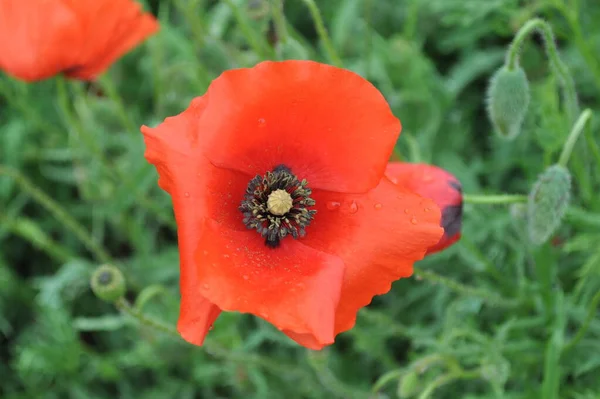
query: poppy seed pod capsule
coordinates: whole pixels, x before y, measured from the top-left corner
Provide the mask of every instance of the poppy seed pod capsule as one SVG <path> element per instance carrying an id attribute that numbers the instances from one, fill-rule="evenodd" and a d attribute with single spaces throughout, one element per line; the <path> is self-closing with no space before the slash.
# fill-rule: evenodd
<path id="1" fill-rule="evenodd" d="M 528 229 L 530 238 L 532 242 L 538 245 L 544 243 L 559 226 L 568 206 L 570 200 L 571 178 L 569 171 L 564 167 L 560 165 L 553 165 L 544 171 L 538 179 L 529 195 L 527 212 L 528 220 Z"/>
<path id="2" fill-rule="evenodd" d="M 97 268 L 94 272 L 91 278 L 91 286 L 92 290 L 97 297 L 107 302 L 114 302 L 122 297 L 125 293 L 126 289 L 126 285 L 124 277 L 120 270 L 114 266 L 106 264 Z"/>
<path id="3" fill-rule="evenodd" d="M 526 75 L 522 67 L 516 66 L 514 70 L 509 70 L 505 65 L 495 73 L 490 82 L 488 90 L 488 114 L 492 122 L 497 133 L 502 137 L 509 140 L 514 139 L 520 132 L 522 124 L 526 115 L 530 97 L 529 87 Z"/>

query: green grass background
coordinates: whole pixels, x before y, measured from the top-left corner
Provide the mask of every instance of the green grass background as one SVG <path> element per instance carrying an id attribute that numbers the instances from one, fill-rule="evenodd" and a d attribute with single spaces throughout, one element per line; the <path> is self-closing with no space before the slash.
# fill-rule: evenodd
<path id="1" fill-rule="evenodd" d="M 307 1 L 286 0 L 282 14 L 279 1 L 162 0 L 145 3 L 160 19 L 162 31 L 121 59 L 93 85 L 56 79 L 27 85 L 0 74 L 0 393 L 2 399 L 49 398 L 182 398 L 507 398 L 600 399 L 600 324 L 598 309 L 600 283 L 600 171 L 598 107 L 600 99 L 600 2 L 596 0 L 329 0 L 316 1 L 330 43 L 325 42 Z M 541 40 L 535 34 L 524 46 L 521 60 L 530 82 L 532 101 L 521 135 L 514 141 L 503 141 L 493 131 L 485 111 L 485 94 L 490 76 L 502 65 L 508 44 L 526 20 L 538 16 L 551 23 L 562 58 L 574 77 L 581 107 L 596 112 L 577 144 L 568 166 L 573 176 L 573 198 L 564 221 L 551 243 L 535 246 L 529 242 L 521 206 L 465 204 L 462 240 L 450 249 L 418 263 L 416 277 L 395 282 L 391 292 L 361 311 L 355 328 L 339 336 L 335 345 L 315 353 L 298 346 L 270 325 L 254 317 L 232 313 L 221 315 L 203 348 L 191 346 L 176 337 L 153 330 L 96 298 L 89 288 L 90 273 L 102 262 L 120 266 L 128 281 L 127 298 L 148 316 L 174 326 L 178 313 L 178 251 L 170 198 L 156 186 L 157 173 L 143 158 L 144 147 L 139 125 L 154 125 L 186 108 L 225 69 L 251 66 L 264 59 L 311 59 L 339 65 L 359 73 L 381 89 L 404 126 L 397 147 L 405 160 L 437 164 L 457 175 L 468 194 L 527 194 L 540 173 L 556 161 L 571 127 L 564 114 L 558 82 L 547 62 Z"/>

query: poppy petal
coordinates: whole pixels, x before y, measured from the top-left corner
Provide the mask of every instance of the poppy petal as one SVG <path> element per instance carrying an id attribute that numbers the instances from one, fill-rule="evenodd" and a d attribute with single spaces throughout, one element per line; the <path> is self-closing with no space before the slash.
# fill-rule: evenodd
<path id="1" fill-rule="evenodd" d="M 314 191 L 312 196 L 316 202 L 317 213 L 302 242 L 318 250 L 337 255 L 344 261 L 345 269 L 341 295 L 336 315 L 336 334 L 352 328 L 359 309 L 369 304 L 374 296 L 383 294 L 389 291 L 392 282 L 412 275 L 414 262 L 423 258 L 427 249 L 438 242 L 444 231 L 439 227 L 441 215 L 439 209 L 434 202 L 396 186 L 384 177 L 376 188 L 365 194 L 344 194 L 321 191 Z"/>
<path id="2" fill-rule="evenodd" d="M 50 1 L 2 0 L 0 4 L 0 69 L 12 76 L 30 82 L 48 78 L 77 63 L 78 51 L 64 52 L 64 48 L 79 49 L 84 42 L 81 34 L 80 26 L 77 22 L 77 15 L 68 5 L 61 2 Z"/>
<path id="3" fill-rule="evenodd" d="M 164 123 L 153 129 L 143 126 L 142 130 L 146 146 L 145 158 L 155 166 L 159 174 L 159 185 L 172 196 L 178 228 L 178 235 L 180 258 L 180 287 L 181 295 L 180 314 L 177 327 L 183 338 L 192 343 L 201 345 L 210 327 L 220 313 L 220 309 L 199 294 L 194 254 L 197 238 L 201 233 L 202 220 L 206 213 L 204 206 L 196 206 L 192 203 L 198 198 L 203 198 L 204 186 L 198 175 L 198 171 L 212 166 L 201 156 L 193 156 L 200 153 L 196 132 L 191 122 L 201 113 L 205 105 L 205 100 L 201 97 L 194 100 L 188 109 L 176 117 L 167 118 Z"/>
<path id="4" fill-rule="evenodd" d="M 151 14 L 143 12 L 141 4 L 130 0 L 108 0 L 89 2 L 78 0 L 71 5 L 76 9 L 85 28 L 86 46 L 84 46 L 79 58 L 79 67 L 68 70 L 65 74 L 70 77 L 86 80 L 91 80 L 104 71 L 119 58 L 136 46 L 159 29 L 159 25 L 157 21 Z"/>
<path id="5" fill-rule="evenodd" d="M 64 72 L 67 77 L 90 80 L 106 70 L 113 62 L 149 36 L 158 30 L 158 22 L 151 14 L 142 12 L 141 5 L 134 0 L 59 0 L 51 1 L 29 0 L 1 0 L 0 5 L 0 68 L 12 76 L 29 82 L 45 79 Z"/>
<path id="6" fill-rule="evenodd" d="M 322 189 L 341 192 L 366 192 L 378 184 L 401 129 L 400 121 L 395 118 L 382 94 L 369 82 L 353 72 L 311 61 L 287 61 L 277 62 L 265 61 L 252 68 L 226 71 L 211 84 L 207 92 L 208 104 L 198 124 L 207 143 L 206 156 L 217 166 L 236 170 L 251 176 L 262 174 L 280 164 L 286 165 L 301 179 L 307 179 L 312 189 Z"/>
<path id="7" fill-rule="evenodd" d="M 239 231 L 227 229 L 213 220 L 206 219 L 196 253 L 196 262 L 201 294 L 223 310 L 254 314 L 268 321 L 282 330 L 287 330 L 297 334 L 309 334 L 321 345 L 333 344 L 335 312 L 339 300 L 341 284 L 344 272 L 344 265 L 340 258 L 315 250 L 295 240 L 283 240 L 279 248 L 274 250 L 265 246 L 264 239 L 252 231 Z"/>
<path id="8" fill-rule="evenodd" d="M 424 197 L 432 199 L 438 205 L 442 212 L 441 225 L 444 229 L 444 235 L 439 242 L 428 250 L 428 254 L 438 252 L 448 247 L 458 241 L 461 235 L 462 216 L 463 206 L 461 185 L 457 178 L 447 171 L 436 166 L 425 164 L 416 164 L 396 162 L 392 162 L 387 165 L 385 175 L 394 183 L 404 188 L 412 191 Z"/>

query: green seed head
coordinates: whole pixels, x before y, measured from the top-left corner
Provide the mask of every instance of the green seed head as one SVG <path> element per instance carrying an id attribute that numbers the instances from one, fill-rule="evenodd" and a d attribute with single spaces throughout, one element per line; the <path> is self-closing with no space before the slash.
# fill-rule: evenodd
<path id="1" fill-rule="evenodd" d="M 568 206 L 570 200 L 571 178 L 569 171 L 564 167 L 560 165 L 553 165 L 544 171 L 539 177 L 529 195 L 527 212 L 529 237 L 534 244 L 539 245 L 547 241 L 559 226 Z"/>
<path id="2" fill-rule="evenodd" d="M 114 302 L 119 299 L 125 294 L 126 288 L 125 280 L 123 275 L 119 269 L 111 265 L 106 264 L 97 268 L 94 272 L 91 278 L 91 286 L 92 290 L 97 297 L 108 302 Z"/>
<path id="3" fill-rule="evenodd" d="M 518 66 L 513 70 L 508 69 L 504 66 L 496 72 L 491 79 L 488 91 L 488 114 L 497 133 L 502 137 L 509 140 L 513 139 L 520 133 L 522 124 L 525 118 L 530 100 L 530 93 L 528 81 L 524 70 Z"/>

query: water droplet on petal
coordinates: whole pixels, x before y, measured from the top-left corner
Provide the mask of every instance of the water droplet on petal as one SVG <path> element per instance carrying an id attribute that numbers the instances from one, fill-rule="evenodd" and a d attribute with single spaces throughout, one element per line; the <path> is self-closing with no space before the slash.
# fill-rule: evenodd
<path id="1" fill-rule="evenodd" d="M 340 202 L 332 201 L 328 201 L 326 204 L 327 209 L 331 210 L 335 210 L 339 209 L 340 205 L 341 205 Z"/>
<path id="2" fill-rule="evenodd" d="M 246 280 L 250 279 L 249 278 L 249 276 L 247 275 L 243 275 L 243 279 Z"/>
<path id="3" fill-rule="evenodd" d="M 266 124 L 266 120 L 263 118 L 259 118 L 258 121 L 258 126 L 260 127 L 264 127 Z"/>
<path id="4" fill-rule="evenodd" d="M 409 209 L 404 209 L 404 213 L 407 214 L 409 213 Z"/>
<path id="5" fill-rule="evenodd" d="M 209 285 L 205 283 L 202 285 L 205 290 L 209 290 Z"/>
<path id="6" fill-rule="evenodd" d="M 411 218 L 411 223 L 416 225 L 418 222 L 416 218 L 414 217 Z"/>
<path id="7" fill-rule="evenodd" d="M 425 207 L 424 210 L 424 212 L 430 212 L 431 209 L 429 207 Z"/>
<path id="8" fill-rule="evenodd" d="M 187 199 L 188 198 L 190 197 L 190 193 L 189 192 L 185 192 L 184 195 Z"/>
<path id="9" fill-rule="evenodd" d="M 214 326 L 212 324 L 209 328 L 209 331 L 212 331 Z"/>
<path id="10" fill-rule="evenodd" d="M 382 208 L 382 204 L 380 203 L 376 203 L 374 206 L 375 210 L 381 210 Z"/>
<path id="11" fill-rule="evenodd" d="M 352 201 L 348 204 L 347 209 L 348 213 L 353 214 L 357 212 L 358 210 L 358 206 L 356 202 L 354 201 Z"/>

